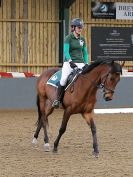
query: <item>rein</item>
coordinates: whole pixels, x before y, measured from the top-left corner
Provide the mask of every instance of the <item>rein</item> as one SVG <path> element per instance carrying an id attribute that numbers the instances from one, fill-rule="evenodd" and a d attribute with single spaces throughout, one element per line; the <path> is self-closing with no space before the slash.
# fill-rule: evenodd
<path id="1" fill-rule="evenodd" d="M 105 78 L 103 82 L 102 80 L 100 84 L 97 84 L 93 81 L 89 81 L 94 85 L 99 89 L 103 91 L 105 93 L 114 93 L 114 90 L 110 89 L 106 87 L 105 87 L 107 79 L 110 73 L 109 71 L 108 74 L 103 77 Z M 83 75 L 79 75 L 85 78 L 87 78 L 87 77 Z"/>
<path id="2" fill-rule="evenodd" d="M 105 87 L 107 79 L 110 73 L 110 71 L 108 74 L 104 76 L 105 80 L 98 85 L 98 87 L 100 90 L 101 88 L 103 92 L 106 93 L 114 93 L 114 90 L 110 89 L 106 87 Z"/>

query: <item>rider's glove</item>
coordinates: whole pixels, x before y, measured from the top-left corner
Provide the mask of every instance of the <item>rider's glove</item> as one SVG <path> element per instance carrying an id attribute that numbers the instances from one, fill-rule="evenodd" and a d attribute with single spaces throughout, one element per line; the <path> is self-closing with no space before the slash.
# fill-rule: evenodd
<path id="1" fill-rule="evenodd" d="M 70 67 L 73 69 L 77 67 L 77 65 L 71 61 L 69 61 Z"/>
<path id="2" fill-rule="evenodd" d="M 89 65 L 87 64 L 85 64 L 82 68 L 82 70 L 86 70 L 87 69 Z"/>
<path id="3" fill-rule="evenodd" d="M 82 67 L 82 74 L 83 74 L 87 73 L 88 69 L 88 66 L 90 65 L 86 64 Z"/>

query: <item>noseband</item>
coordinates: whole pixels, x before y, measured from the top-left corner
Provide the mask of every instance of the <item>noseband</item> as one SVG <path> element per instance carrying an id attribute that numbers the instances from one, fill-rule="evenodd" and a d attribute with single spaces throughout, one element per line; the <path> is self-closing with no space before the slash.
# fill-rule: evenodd
<path id="1" fill-rule="evenodd" d="M 102 82 L 98 85 L 96 86 L 103 91 L 103 92 L 107 94 L 108 93 L 112 93 L 113 95 L 114 92 L 115 91 L 109 88 L 105 87 L 106 86 L 106 82 L 108 77 L 111 72 L 108 73 L 108 74 L 104 76 L 103 81 L 100 81 Z"/>

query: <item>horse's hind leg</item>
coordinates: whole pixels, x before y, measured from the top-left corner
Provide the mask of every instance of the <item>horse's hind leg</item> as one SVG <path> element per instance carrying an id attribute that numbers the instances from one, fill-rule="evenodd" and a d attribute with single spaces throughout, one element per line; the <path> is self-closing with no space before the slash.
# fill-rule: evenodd
<path id="1" fill-rule="evenodd" d="M 36 125 L 37 123 L 37 127 L 35 133 L 33 137 L 32 144 L 37 144 L 37 139 L 42 126 L 42 122 L 41 118 L 42 114 L 40 108 L 40 102 L 39 95 L 37 95 L 37 100 L 36 104 L 37 102 L 38 114 L 38 119 Z M 45 103 L 45 98 L 44 101 Z"/>
<path id="2" fill-rule="evenodd" d="M 38 111 L 39 109 L 38 113 L 39 111 L 39 120 L 38 118 L 39 122 L 38 126 L 36 132 L 36 133 L 40 133 L 39 132 L 41 128 L 42 127 L 43 127 L 44 133 L 44 145 L 45 151 L 49 151 L 50 150 L 49 139 L 47 131 L 48 125 L 48 121 L 45 110 L 46 108 L 46 97 L 40 96 L 39 99 L 39 104 L 38 109 L 39 107 Z"/>
<path id="3" fill-rule="evenodd" d="M 66 110 L 64 112 L 63 118 L 60 129 L 59 128 L 59 133 L 54 143 L 54 145 L 53 152 L 57 152 L 59 143 L 61 136 L 65 133 L 68 121 L 70 117 L 70 113 Z"/>
<path id="4" fill-rule="evenodd" d="M 37 144 L 37 139 L 40 131 L 42 127 L 42 120 L 40 118 L 37 123 L 37 127 L 33 137 L 32 144 Z"/>
<path id="5" fill-rule="evenodd" d="M 43 115 L 42 116 L 42 124 L 44 132 L 44 147 L 45 151 L 48 151 L 46 152 L 50 151 L 50 147 L 48 133 L 47 129 L 48 127 L 48 120 L 45 114 Z"/>
<path id="6" fill-rule="evenodd" d="M 47 117 L 45 113 L 46 109 L 46 97 L 37 95 L 37 100 L 38 116 L 37 127 L 35 132 L 34 137 L 32 141 L 33 144 L 36 144 L 37 143 L 37 139 L 40 131 L 43 126 L 44 134 L 44 142 L 45 142 L 44 146 L 47 152 L 49 148 L 49 140 L 47 130 L 48 125 L 48 121 Z"/>
<path id="7" fill-rule="evenodd" d="M 52 108 L 51 103 L 48 99 L 45 100 L 45 104 L 44 105 L 44 100 L 43 98 L 41 102 L 40 100 L 40 108 L 42 116 L 41 117 L 42 124 L 44 132 L 44 145 L 45 151 L 50 151 L 50 147 L 48 133 L 49 124 L 48 123 L 48 116 L 52 113 L 54 109 Z"/>
<path id="8" fill-rule="evenodd" d="M 93 142 L 93 146 L 94 152 L 92 153 L 96 156 L 94 157 L 98 157 L 99 153 L 97 140 L 96 127 L 93 119 L 91 113 L 84 113 L 83 116 L 86 120 L 87 124 L 90 126 L 92 134 Z"/>

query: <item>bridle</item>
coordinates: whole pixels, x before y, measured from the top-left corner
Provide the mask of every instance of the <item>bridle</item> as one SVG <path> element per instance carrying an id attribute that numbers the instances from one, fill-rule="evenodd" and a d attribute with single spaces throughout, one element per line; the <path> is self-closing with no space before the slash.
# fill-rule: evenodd
<path id="1" fill-rule="evenodd" d="M 101 92 L 104 92 L 104 94 L 111 93 L 113 94 L 114 92 L 115 91 L 111 89 L 106 87 L 106 85 L 107 79 L 109 75 L 111 72 L 110 70 L 103 78 L 101 82 L 99 83 L 101 84 L 97 84 L 93 81 L 90 82 L 99 89 L 103 91 Z M 81 76 L 85 78 L 87 77 L 84 75 L 79 75 Z"/>
<path id="2" fill-rule="evenodd" d="M 108 94 L 109 93 L 114 94 L 115 91 L 107 87 L 106 85 L 109 74 L 113 72 L 109 71 L 102 79 L 103 80 L 99 83 L 101 84 L 97 84 L 93 81 L 90 82 L 97 87 L 97 88 L 103 90 L 101 91 L 105 93 L 103 94 Z M 80 75 L 85 78 L 87 77 L 84 75 Z M 121 73 L 119 71 L 116 73 Z M 81 71 L 81 73 L 82 73 L 82 72 Z"/>
<path id="3" fill-rule="evenodd" d="M 105 94 L 109 93 L 113 94 L 114 92 L 115 91 L 107 87 L 106 86 L 107 79 L 109 75 L 111 72 L 107 72 L 109 73 L 105 75 L 102 80 L 100 84 L 96 86 L 98 87 L 98 88 L 102 90 Z"/>

